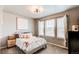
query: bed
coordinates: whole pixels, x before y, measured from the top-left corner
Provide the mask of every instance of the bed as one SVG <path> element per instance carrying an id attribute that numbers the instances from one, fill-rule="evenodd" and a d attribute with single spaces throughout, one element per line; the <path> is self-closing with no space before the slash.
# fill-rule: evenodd
<path id="1" fill-rule="evenodd" d="M 47 44 L 46 40 L 43 38 L 33 36 L 30 38 L 16 38 L 16 46 L 17 46 L 23 51 L 27 54 L 31 54 L 34 53 L 42 48 L 46 48 Z"/>

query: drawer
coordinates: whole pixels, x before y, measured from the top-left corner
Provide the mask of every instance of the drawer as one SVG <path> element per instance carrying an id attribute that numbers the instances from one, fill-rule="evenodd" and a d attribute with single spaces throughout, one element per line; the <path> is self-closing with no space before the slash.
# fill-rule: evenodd
<path id="1" fill-rule="evenodd" d="M 15 38 L 14 34 L 13 36 L 8 36 L 8 39 L 15 39 Z"/>
<path id="2" fill-rule="evenodd" d="M 15 40 L 8 40 L 8 43 L 15 43 L 17 41 Z"/>
<path id="3" fill-rule="evenodd" d="M 15 42 L 11 42 L 9 43 L 8 44 L 8 45 L 15 44 Z"/>
<path id="4" fill-rule="evenodd" d="M 8 48 L 9 47 L 15 46 L 15 44 L 8 44 Z"/>
<path id="5" fill-rule="evenodd" d="M 7 41 L 8 47 L 10 47 L 15 46 L 16 42 L 15 38 L 14 40 L 9 40 Z"/>

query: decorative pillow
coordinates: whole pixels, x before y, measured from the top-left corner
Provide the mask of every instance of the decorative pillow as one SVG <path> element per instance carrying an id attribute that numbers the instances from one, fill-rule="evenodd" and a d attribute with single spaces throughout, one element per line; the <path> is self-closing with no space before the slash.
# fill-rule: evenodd
<path id="1" fill-rule="evenodd" d="M 30 38 L 29 34 L 24 34 L 24 38 Z"/>
<path id="2" fill-rule="evenodd" d="M 32 36 L 32 34 L 27 34 L 27 35 L 30 39 Z"/>
<path id="3" fill-rule="evenodd" d="M 24 35 L 23 34 L 19 34 L 19 38 L 24 38 Z"/>
<path id="4" fill-rule="evenodd" d="M 26 34 L 20 34 L 19 37 L 22 38 L 31 38 L 32 36 L 32 35 L 28 33 Z"/>
<path id="5" fill-rule="evenodd" d="M 16 38 L 19 38 L 19 34 L 14 34 Z"/>

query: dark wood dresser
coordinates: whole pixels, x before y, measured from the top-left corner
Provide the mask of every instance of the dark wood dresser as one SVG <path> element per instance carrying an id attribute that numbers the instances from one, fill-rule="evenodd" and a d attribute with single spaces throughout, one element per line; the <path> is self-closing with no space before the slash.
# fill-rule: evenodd
<path id="1" fill-rule="evenodd" d="M 79 54 L 79 30 L 78 32 L 74 31 L 69 31 L 68 34 L 68 44 L 69 54 Z"/>

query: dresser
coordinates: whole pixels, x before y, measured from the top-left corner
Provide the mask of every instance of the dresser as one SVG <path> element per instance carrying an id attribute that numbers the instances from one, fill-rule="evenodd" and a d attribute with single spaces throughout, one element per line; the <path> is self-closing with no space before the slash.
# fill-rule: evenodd
<path id="1" fill-rule="evenodd" d="M 69 31 L 68 34 L 68 45 L 69 51 L 68 49 L 69 53 L 70 54 L 79 54 L 79 30 L 78 32 L 74 31 Z"/>
<path id="2" fill-rule="evenodd" d="M 8 36 L 7 44 L 8 48 L 11 47 L 15 46 L 16 42 L 16 40 L 15 36 Z"/>

